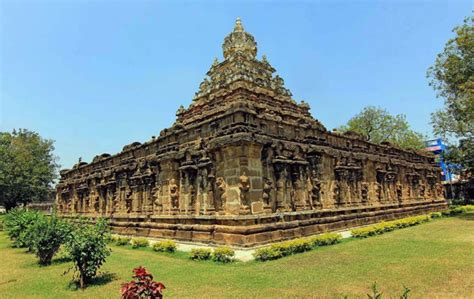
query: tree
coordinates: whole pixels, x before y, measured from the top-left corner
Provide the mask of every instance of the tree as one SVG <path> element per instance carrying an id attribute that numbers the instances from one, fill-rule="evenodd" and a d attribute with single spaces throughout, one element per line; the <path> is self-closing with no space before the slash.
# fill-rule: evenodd
<path id="1" fill-rule="evenodd" d="M 22 129 L 11 132 L 0 132 L 0 205 L 4 205 L 7 211 L 19 205 L 34 201 L 44 200 L 47 196 L 51 189 L 51 185 L 57 174 L 57 170 L 59 166 L 56 162 L 56 158 L 53 154 L 54 148 L 52 140 L 44 139 L 37 133 L 25 129 Z"/>
<path id="2" fill-rule="evenodd" d="M 365 108 L 358 114 L 349 120 L 347 124 L 338 128 L 339 131 L 346 132 L 350 131 L 361 135 L 367 140 L 374 143 L 390 142 L 403 148 L 412 149 L 422 149 L 425 145 L 424 143 L 425 137 L 421 134 L 411 130 L 404 114 L 400 114 L 393 116 L 386 109 L 370 106 Z"/>
<path id="3" fill-rule="evenodd" d="M 81 219 L 71 231 L 67 237 L 65 245 L 72 259 L 78 277 L 80 289 L 83 289 L 96 275 L 98 270 L 105 261 L 107 256 L 110 255 L 110 250 L 107 246 L 107 241 L 109 238 L 109 231 L 105 219 L 99 218 L 94 226 L 89 223 L 87 223 L 85 219 Z"/>
<path id="4" fill-rule="evenodd" d="M 450 144 L 449 148 L 451 153 L 445 157 L 450 162 L 455 163 L 459 163 L 468 170 L 473 170 L 474 150 L 472 150 L 474 146 L 474 16 L 470 16 L 464 20 L 463 24 L 454 28 L 455 37 L 447 41 L 443 52 L 437 55 L 434 65 L 428 69 L 427 76 L 430 80 L 430 84 L 437 92 L 437 96 L 444 99 L 444 108 L 432 114 L 431 121 L 435 134 L 441 137 Z"/>

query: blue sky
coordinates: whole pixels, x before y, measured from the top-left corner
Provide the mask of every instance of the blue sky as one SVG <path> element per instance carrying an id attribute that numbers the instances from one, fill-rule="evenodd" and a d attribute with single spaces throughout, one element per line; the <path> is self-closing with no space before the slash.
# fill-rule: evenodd
<path id="1" fill-rule="evenodd" d="M 235 2 L 115 1 L 0 1 L 0 131 L 28 128 L 56 141 L 56 152 L 63 167 L 68 169 L 80 157 L 89 162 L 96 154 L 119 152 L 124 145 L 137 141 L 144 142 L 174 122 L 176 111 L 180 104 L 188 105 L 215 57 L 222 59 L 221 46 L 224 38 L 233 28 L 235 17 L 240 16 L 246 30 L 254 35 L 258 43 L 258 57 L 265 53 L 298 102 L 305 99 L 311 106 L 312 114 L 329 129 L 342 125 L 365 106 L 374 105 L 388 109 L 393 114 L 404 113 L 414 129 L 430 135 L 429 114 L 443 105 L 428 84 L 426 71 L 452 34 L 451 30 L 470 14 L 473 8 L 471 1 L 387 1 Z"/>

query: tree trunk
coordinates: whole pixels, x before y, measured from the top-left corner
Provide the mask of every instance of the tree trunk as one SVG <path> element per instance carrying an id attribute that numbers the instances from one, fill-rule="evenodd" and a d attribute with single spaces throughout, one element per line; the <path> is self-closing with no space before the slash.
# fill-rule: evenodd
<path id="1" fill-rule="evenodd" d="M 83 289 L 84 289 L 85 284 L 84 281 L 84 276 L 81 272 L 80 274 L 80 288 Z"/>

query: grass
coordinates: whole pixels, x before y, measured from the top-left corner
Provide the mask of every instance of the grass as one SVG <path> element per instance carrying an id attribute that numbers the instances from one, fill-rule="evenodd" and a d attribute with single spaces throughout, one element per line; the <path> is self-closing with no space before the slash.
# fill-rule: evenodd
<path id="1" fill-rule="evenodd" d="M 151 248 L 131 249 L 131 246 L 120 247 L 112 246 L 113 252 L 101 270 L 105 273 L 92 285 L 82 292 L 70 284 L 71 274 L 62 275 L 72 264 L 55 260 L 50 267 L 39 267 L 34 256 L 21 249 L 12 249 L 5 233 L 0 233 L 0 298 L 119 298 L 120 283 L 131 280 L 132 268 L 143 265 L 160 281 L 166 285 L 165 297 L 175 298 L 204 297 L 233 298 L 269 298 L 294 297 L 341 298 L 343 294 L 353 298 L 364 298 L 375 280 L 386 298 L 399 298 L 405 285 L 411 289 L 410 298 L 471 298 L 474 291 L 474 212 L 455 217 L 444 218 L 420 225 L 361 240 L 345 240 L 339 244 L 269 262 L 236 263 L 224 265 L 207 261 L 201 262 L 191 261 L 185 253 L 170 254 L 153 252 Z"/>

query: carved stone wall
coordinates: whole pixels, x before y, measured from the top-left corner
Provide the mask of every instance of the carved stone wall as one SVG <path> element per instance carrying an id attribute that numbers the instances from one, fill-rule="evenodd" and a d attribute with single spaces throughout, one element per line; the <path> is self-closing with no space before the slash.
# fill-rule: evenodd
<path id="1" fill-rule="evenodd" d="M 354 134 L 340 134 L 327 131 L 321 123 L 312 117 L 305 101 L 298 104 L 291 98 L 291 94 L 264 55 L 260 61 L 256 57 L 256 42 L 238 20 L 234 30 L 225 40 L 223 47 L 225 60 L 221 62 L 215 61 L 190 106 L 179 108 L 176 121 L 171 128 L 163 130 L 159 136 L 143 144 L 136 142 L 124 147 L 123 151 L 115 155 L 104 154 L 95 157 L 90 164 L 81 161 L 71 169 L 61 171 L 61 179 L 57 187 L 57 207 L 65 218 L 79 214 L 91 217 L 109 217 L 113 228 L 119 232 L 187 240 L 249 246 L 336 229 L 440 209 L 446 205 L 440 180 L 440 170 L 428 154 L 400 149 L 388 144 L 378 145 L 366 141 Z"/>

